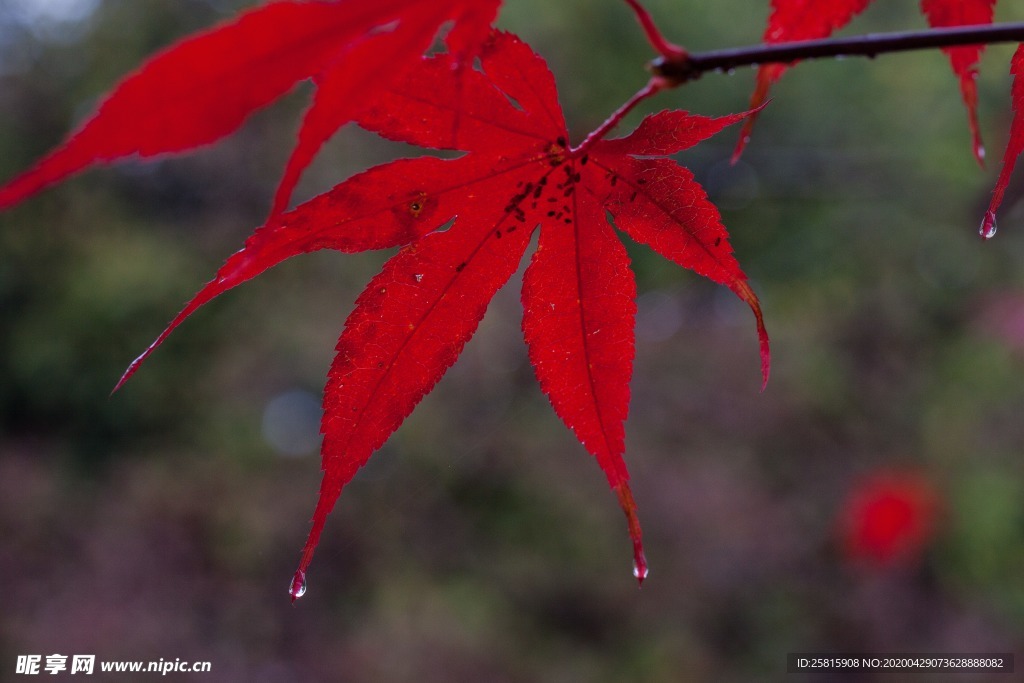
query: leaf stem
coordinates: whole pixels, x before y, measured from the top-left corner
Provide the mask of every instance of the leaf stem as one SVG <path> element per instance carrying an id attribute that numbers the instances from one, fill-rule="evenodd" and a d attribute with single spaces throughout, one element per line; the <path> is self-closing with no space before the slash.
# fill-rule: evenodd
<path id="1" fill-rule="evenodd" d="M 601 125 L 586 136 L 579 146 L 573 148 L 569 151 L 575 156 L 581 156 L 595 143 L 601 139 L 617 126 L 626 115 L 642 101 L 675 84 L 666 79 L 659 76 L 653 76 L 643 88 L 636 93 L 607 118 Z"/>
<path id="2" fill-rule="evenodd" d="M 667 60 L 673 60 L 685 58 L 688 53 L 685 49 L 668 41 L 659 30 L 647 10 L 642 6 L 638 0 L 624 0 L 634 12 L 652 47 Z"/>
<path id="3" fill-rule="evenodd" d="M 670 81 L 670 85 L 675 86 L 698 78 L 707 71 L 727 71 L 740 67 L 753 66 L 771 63 L 787 63 L 808 59 L 860 56 L 873 58 L 881 54 L 927 49 L 1008 42 L 1024 42 L 1024 22 L 987 25 L 979 25 L 939 29 L 872 34 L 846 38 L 797 41 L 686 54 L 677 58 L 661 57 L 651 62 L 650 71 Z"/>

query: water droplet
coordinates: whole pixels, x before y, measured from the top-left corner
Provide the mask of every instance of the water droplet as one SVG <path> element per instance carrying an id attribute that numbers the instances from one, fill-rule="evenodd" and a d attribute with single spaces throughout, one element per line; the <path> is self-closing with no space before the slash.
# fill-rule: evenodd
<path id="1" fill-rule="evenodd" d="M 980 161 L 986 159 L 986 150 L 984 146 L 978 145 L 976 148 L 976 155 Z"/>
<path id="2" fill-rule="evenodd" d="M 979 235 L 984 239 L 990 239 L 995 236 L 998 228 L 995 215 L 993 211 L 987 211 L 983 220 L 979 228 Z"/>
<path id="3" fill-rule="evenodd" d="M 633 574 L 635 578 L 637 578 L 640 583 L 647 578 L 649 571 L 646 563 L 642 564 L 634 560 L 633 569 Z"/>
<path id="4" fill-rule="evenodd" d="M 301 570 L 297 570 L 290 584 L 289 593 L 293 602 L 297 599 L 305 595 L 307 588 L 307 584 L 305 572 Z"/>
<path id="5" fill-rule="evenodd" d="M 423 278 L 423 274 L 416 274 L 413 276 L 414 280 L 418 283 L 422 282 Z"/>

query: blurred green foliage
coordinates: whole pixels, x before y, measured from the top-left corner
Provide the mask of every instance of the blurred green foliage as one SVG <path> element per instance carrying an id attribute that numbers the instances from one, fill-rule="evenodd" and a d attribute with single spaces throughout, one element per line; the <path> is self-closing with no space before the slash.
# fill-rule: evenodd
<path id="1" fill-rule="evenodd" d="M 107 397 L 122 370 L 265 216 L 309 88 L 258 114 L 233 138 L 190 156 L 92 170 L 0 216 L 0 577 L 0 661 L 7 672 L 17 653 L 96 653 L 100 658 L 212 660 L 217 680 L 489 681 L 782 680 L 786 651 L 1019 651 L 1024 630 L 1024 421 L 1024 212 L 1019 181 L 1012 185 L 996 240 L 984 245 L 974 235 L 995 174 L 975 167 L 955 80 L 938 52 L 800 65 L 780 82 L 741 164 L 729 166 L 733 130 L 681 156 L 721 208 L 738 255 L 761 297 L 774 345 L 773 379 L 760 395 L 754 327 L 742 302 L 634 245 L 631 251 L 642 289 L 628 454 L 653 572 L 639 593 L 630 575 L 627 533 L 602 475 L 554 415 L 536 387 L 521 344 L 516 283 L 501 292 L 463 359 L 342 495 L 311 573 L 309 594 L 292 610 L 284 594 L 319 486 L 317 458 L 280 455 L 262 435 L 265 405 L 284 394 L 318 397 L 337 335 L 356 295 L 387 255 L 314 254 L 283 265 L 194 315 L 117 396 Z M 59 141 L 117 78 L 175 38 L 225 18 L 251 2 L 202 0 L 104 0 L 80 23 L 27 23 L 18 3 L 0 6 L 0 175 L 9 177 Z M 649 50 L 623 2 L 507 0 L 500 25 L 523 35 L 551 63 L 577 140 L 644 83 Z M 858 476 L 888 466 L 918 469 L 941 491 L 944 509 L 935 543 L 915 564 L 886 571 L 850 567 L 835 545 L 835 518 Z M 768 2 L 653 0 L 648 4 L 669 37 L 695 51 L 753 43 L 761 36 Z M 367 166 L 410 151 L 346 130 L 328 145 L 299 188 L 304 199 Z M 751 73 L 714 74 L 662 96 L 626 123 L 662 107 L 719 115 L 746 107 Z M 1009 46 L 994 46 L 982 61 L 981 123 L 994 165 L 1008 130 Z M 922 26 L 914 3 L 876 3 L 845 34 Z M 1024 20 L 1021 5 L 1003 2 L 997 20 Z"/>

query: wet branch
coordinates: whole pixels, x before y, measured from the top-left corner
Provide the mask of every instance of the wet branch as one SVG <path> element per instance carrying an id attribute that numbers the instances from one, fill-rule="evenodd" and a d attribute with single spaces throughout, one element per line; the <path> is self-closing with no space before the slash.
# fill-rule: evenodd
<path id="1" fill-rule="evenodd" d="M 651 61 L 650 71 L 677 84 L 696 79 L 708 71 L 728 71 L 736 68 L 773 63 L 788 63 L 800 60 L 858 56 L 872 58 L 882 54 L 915 50 L 1011 42 L 1024 42 L 1024 23 L 1004 23 L 1000 24 L 863 35 L 856 37 L 800 41 L 685 54 L 672 58 L 663 56 Z"/>

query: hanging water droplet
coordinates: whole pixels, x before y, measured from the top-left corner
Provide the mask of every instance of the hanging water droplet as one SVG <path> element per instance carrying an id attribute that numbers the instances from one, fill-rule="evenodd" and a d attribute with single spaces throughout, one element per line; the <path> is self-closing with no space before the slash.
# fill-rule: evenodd
<path id="1" fill-rule="evenodd" d="M 416 274 L 413 276 L 414 280 L 418 283 L 422 282 L 423 278 L 423 274 Z"/>
<path id="2" fill-rule="evenodd" d="M 642 564 L 634 560 L 633 569 L 633 575 L 641 582 L 647 578 L 649 572 L 646 563 Z"/>
<path id="3" fill-rule="evenodd" d="M 302 597 L 307 592 L 307 584 L 305 572 L 301 570 L 297 570 L 290 584 L 289 593 L 293 602 L 297 599 Z"/>
<path id="4" fill-rule="evenodd" d="M 995 236 L 998 228 L 994 212 L 988 210 L 979 228 L 979 235 L 984 239 L 990 239 Z"/>

